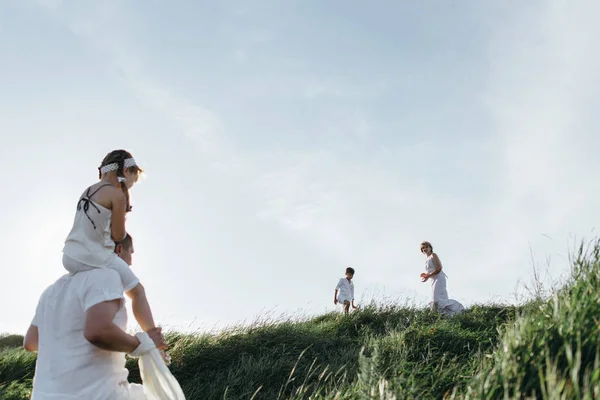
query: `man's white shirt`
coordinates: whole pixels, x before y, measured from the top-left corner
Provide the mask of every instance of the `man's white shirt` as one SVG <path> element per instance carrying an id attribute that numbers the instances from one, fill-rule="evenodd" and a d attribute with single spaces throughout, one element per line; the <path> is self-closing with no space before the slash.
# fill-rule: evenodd
<path id="1" fill-rule="evenodd" d="M 125 367 L 125 354 L 103 350 L 89 343 L 84 336 L 84 331 L 86 312 L 90 307 L 105 301 L 121 299 L 121 305 L 113 322 L 122 329 L 126 329 L 127 317 L 123 296 L 123 286 L 119 275 L 116 271 L 106 268 L 97 268 L 92 270 L 63 276 L 45 290 L 40 298 L 32 324 L 38 327 L 39 339 L 38 352 L 32 396 L 33 400 L 68 399 L 105 400 L 115 398 L 119 383 L 127 380 L 128 371 Z"/>

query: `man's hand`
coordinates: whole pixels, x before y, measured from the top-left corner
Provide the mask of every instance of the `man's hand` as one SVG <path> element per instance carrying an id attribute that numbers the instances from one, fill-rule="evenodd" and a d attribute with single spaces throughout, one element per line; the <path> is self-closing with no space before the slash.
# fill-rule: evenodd
<path id="1" fill-rule="evenodd" d="M 147 333 L 151 339 L 152 339 L 156 346 L 159 350 L 164 350 L 168 348 L 167 344 L 166 343 L 162 334 L 162 329 L 161 327 L 157 327 L 147 331 Z"/>
<path id="2" fill-rule="evenodd" d="M 337 298 L 334 298 L 334 305 L 337 305 L 338 303 L 338 302 Z"/>

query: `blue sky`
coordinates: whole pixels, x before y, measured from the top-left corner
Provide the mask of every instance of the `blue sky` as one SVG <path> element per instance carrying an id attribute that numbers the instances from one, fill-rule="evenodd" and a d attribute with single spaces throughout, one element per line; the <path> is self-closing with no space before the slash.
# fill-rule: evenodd
<path id="1" fill-rule="evenodd" d="M 0 177 L 6 186 L 0 204 L 5 234 L 1 245 L 0 331 L 25 331 L 42 290 L 62 274 L 61 247 L 71 225 L 78 195 L 97 178 L 97 167 L 107 152 L 118 147 L 130 150 L 148 174 L 132 191 L 134 210 L 127 223 L 136 245 L 134 268 L 145 285 L 158 322 L 177 329 L 217 329 L 268 314 L 310 315 L 332 310 L 332 292 L 347 263 L 356 269 L 355 284 L 360 303 L 374 298 L 425 303 L 431 290 L 417 278 L 423 267 L 419 241 L 431 240 L 447 271 L 450 296 L 463 302 L 514 301 L 520 282 L 530 282 L 533 263 L 548 271 L 548 279 L 558 279 L 568 266 L 568 252 L 582 237 L 594 237 L 600 191 L 597 125 L 599 57 L 594 41 L 598 30 L 594 17 L 600 6 L 591 0 L 570 4 L 559 1 L 368 2 L 276 1 L 140 1 L 9 0 L 0 3 Z"/>

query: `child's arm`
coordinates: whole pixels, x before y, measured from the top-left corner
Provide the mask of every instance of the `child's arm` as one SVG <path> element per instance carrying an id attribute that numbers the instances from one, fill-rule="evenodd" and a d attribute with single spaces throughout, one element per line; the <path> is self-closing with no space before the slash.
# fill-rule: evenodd
<path id="1" fill-rule="evenodd" d="M 111 199 L 112 204 L 111 211 L 111 238 L 115 241 L 120 241 L 125 238 L 127 233 L 125 229 L 125 217 L 127 205 L 127 200 L 125 194 L 120 191 L 114 191 L 114 194 Z"/>

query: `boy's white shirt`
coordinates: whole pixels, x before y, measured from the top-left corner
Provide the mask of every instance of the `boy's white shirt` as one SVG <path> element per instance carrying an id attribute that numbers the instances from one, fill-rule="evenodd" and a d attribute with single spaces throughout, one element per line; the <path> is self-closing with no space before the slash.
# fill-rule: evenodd
<path id="1" fill-rule="evenodd" d="M 339 290 L 337 300 L 342 302 L 345 300 L 351 301 L 354 300 L 354 284 L 345 277 L 340 279 L 336 287 L 336 290 Z"/>

